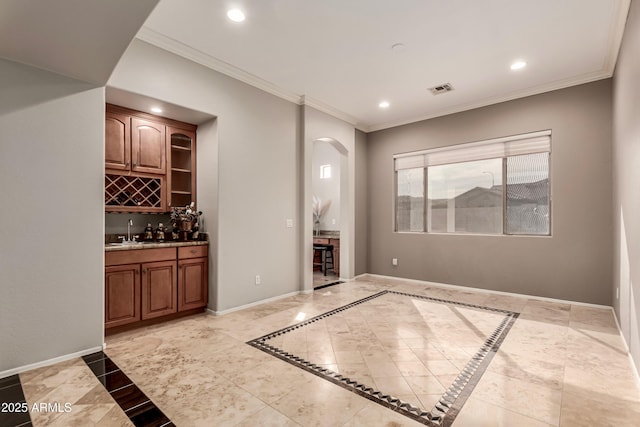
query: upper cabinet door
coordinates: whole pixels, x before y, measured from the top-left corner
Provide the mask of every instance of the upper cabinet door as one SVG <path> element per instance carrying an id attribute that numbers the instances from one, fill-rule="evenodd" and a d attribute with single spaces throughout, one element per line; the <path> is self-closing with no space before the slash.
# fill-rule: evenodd
<path id="1" fill-rule="evenodd" d="M 159 174 L 166 174 L 166 154 L 165 125 L 133 117 L 131 126 L 132 128 L 131 147 L 132 165 L 131 171 Z"/>
<path id="2" fill-rule="evenodd" d="M 105 119 L 105 166 L 107 169 L 122 170 L 130 170 L 131 166 L 131 160 L 130 117 L 126 115 L 107 111 Z"/>

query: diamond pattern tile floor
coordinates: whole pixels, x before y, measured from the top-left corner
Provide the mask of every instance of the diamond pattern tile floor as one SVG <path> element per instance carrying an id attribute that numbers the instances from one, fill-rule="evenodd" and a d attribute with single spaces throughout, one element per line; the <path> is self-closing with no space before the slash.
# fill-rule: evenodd
<path id="1" fill-rule="evenodd" d="M 500 345 L 452 422 L 453 427 L 478 426 L 640 426 L 640 395 L 629 358 L 610 309 L 507 295 L 494 295 L 470 290 L 375 277 L 364 277 L 357 280 L 245 309 L 222 316 L 199 315 L 109 337 L 104 352 L 175 425 L 253 426 L 257 425 L 298 426 L 426 425 L 421 419 L 413 418 L 246 343 L 381 292 L 389 293 L 268 340 L 270 344 L 303 360 L 356 381 L 424 411 L 431 411 L 505 317 L 505 313 L 476 307 L 487 307 L 519 313 Z M 72 409 L 69 413 L 30 413 L 33 426 L 121 426 L 134 425 L 81 358 L 19 374 L 26 403 L 70 402 Z M 434 299 L 458 302 L 470 305 L 445 304 Z M 419 296 L 408 298 L 390 291 Z"/>

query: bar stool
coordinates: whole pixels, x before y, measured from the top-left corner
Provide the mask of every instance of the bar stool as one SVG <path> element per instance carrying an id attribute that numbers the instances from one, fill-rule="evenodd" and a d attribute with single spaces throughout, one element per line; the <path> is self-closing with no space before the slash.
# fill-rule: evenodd
<path id="1" fill-rule="evenodd" d="M 329 268 L 335 272 L 334 268 L 333 245 L 327 244 L 313 244 L 314 255 L 314 259 L 313 261 L 314 271 L 316 266 L 319 266 L 325 277 Z M 316 261 L 318 257 L 321 258 L 317 261 Z"/>

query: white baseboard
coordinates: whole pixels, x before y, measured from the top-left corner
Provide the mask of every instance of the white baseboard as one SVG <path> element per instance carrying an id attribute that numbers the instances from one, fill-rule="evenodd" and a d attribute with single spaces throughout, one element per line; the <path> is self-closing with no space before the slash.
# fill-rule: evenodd
<path id="1" fill-rule="evenodd" d="M 611 308 L 619 333 L 622 338 L 625 348 L 628 357 L 633 370 L 637 388 L 640 390 L 640 376 L 637 367 L 633 358 L 630 352 L 630 348 L 623 333 L 622 332 L 619 321 L 616 313 L 612 306 Z"/>
<path id="2" fill-rule="evenodd" d="M 31 364 L 0 372 L 0 378 L 2 378 L 39 368 L 52 365 L 72 359 L 80 357 L 96 352 L 104 350 L 102 346 L 98 346 L 73 353 L 38 362 Z"/>
<path id="3" fill-rule="evenodd" d="M 275 301 L 308 292 L 304 291 L 295 291 L 289 293 L 265 299 L 254 302 L 236 307 L 220 311 L 215 311 L 211 309 L 207 308 L 207 312 L 214 315 L 218 316 L 249 308 L 259 305 Z"/>
<path id="4" fill-rule="evenodd" d="M 431 286 L 440 287 L 449 289 L 466 290 L 481 293 L 519 297 L 544 301 L 584 306 L 590 307 L 612 309 L 612 306 L 559 299 L 531 295 L 509 292 L 470 287 L 459 285 L 455 285 L 411 279 L 366 273 L 356 277 L 361 278 L 372 277 L 400 281 L 409 282 Z"/>
<path id="5" fill-rule="evenodd" d="M 209 308 L 206 309 L 207 312 L 213 315 L 219 316 L 263 304 L 275 301 L 289 297 L 301 294 L 305 295 L 314 293 L 314 289 L 309 289 L 305 290 L 297 291 L 273 297 L 261 300 L 255 302 L 232 308 L 220 311 L 216 311 Z M 339 278 L 340 282 L 350 282 L 355 279 Z"/>

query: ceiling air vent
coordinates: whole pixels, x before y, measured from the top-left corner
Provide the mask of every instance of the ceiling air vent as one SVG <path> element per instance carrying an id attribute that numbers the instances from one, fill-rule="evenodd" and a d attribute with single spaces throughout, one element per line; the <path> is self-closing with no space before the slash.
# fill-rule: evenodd
<path id="1" fill-rule="evenodd" d="M 449 83 L 446 83 L 430 88 L 429 89 L 433 95 L 437 95 L 440 94 L 454 90 L 453 86 Z"/>

